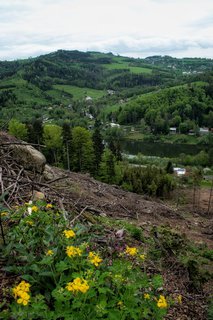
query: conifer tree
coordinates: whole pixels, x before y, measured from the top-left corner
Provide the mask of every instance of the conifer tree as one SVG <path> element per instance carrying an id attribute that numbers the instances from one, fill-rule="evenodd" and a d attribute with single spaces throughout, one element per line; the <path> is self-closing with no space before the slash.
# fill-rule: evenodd
<path id="1" fill-rule="evenodd" d="M 71 127 L 69 123 L 65 122 L 64 121 L 62 128 L 62 134 L 63 144 L 64 154 L 63 160 L 65 166 L 69 171 L 71 168 L 71 161 L 70 156 L 71 158 L 72 144 L 72 136 Z"/>
<path id="2" fill-rule="evenodd" d="M 111 150 L 107 148 L 104 152 L 102 158 L 102 160 L 100 164 L 99 177 L 100 175 L 101 180 L 107 183 L 115 183 L 116 178 L 115 165 L 115 158 Z"/>
<path id="3" fill-rule="evenodd" d="M 32 123 L 32 129 L 31 138 L 32 142 L 37 143 L 40 150 L 40 147 L 39 147 L 42 142 L 43 134 L 43 126 L 42 119 L 34 119 Z"/>
<path id="4" fill-rule="evenodd" d="M 94 132 L 92 136 L 93 145 L 95 158 L 95 172 L 97 173 L 99 168 L 102 156 L 104 149 L 103 138 L 100 132 L 100 127 L 96 123 Z"/>
<path id="5" fill-rule="evenodd" d="M 72 138 L 73 144 L 72 142 L 73 150 L 73 167 L 75 171 L 88 172 L 93 173 L 94 171 L 94 151 L 93 144 L 90 132 L 86 129 L 81 127 L 75 127 L 72 131 Z"/>
<path id="6" fill-rule="evenodd" d="M 168 161 L 166 168 L 166 172 L 170 174 L 173 174 L 174 171 L 173 166 L 171 161 Z"/>

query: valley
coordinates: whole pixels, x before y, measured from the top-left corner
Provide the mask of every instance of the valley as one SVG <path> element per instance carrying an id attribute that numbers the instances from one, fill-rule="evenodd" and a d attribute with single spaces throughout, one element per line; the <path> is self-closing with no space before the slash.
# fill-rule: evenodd
<path id="1" fill-rule="evenodd" d="M 0 218 L 1 225 L 0 248 L 2 256 L 0 260 L 1 273 L 0 316 L 9 320 L 11 315 L 25 320 L 29 311 L 33 320 L 44 316 L 48 319 L 71 319 L 71 308 L 74 315 L 95 319 L 150 319 L 212 320 L 212 270 L 213 164 L 213 60 L 197 58 L 173 58 L 169 56 L 152 56 L 141 60 L 107 53 L 58 50 L 35 58 L 12 61 L 0 61 Z M 32 295 L 20 307 L 8 288 L 13 287 L 21 280 L 28 281 L 32 287 Z M 68 272 L 75 278 L 72 283 Z M 79 279 L 81 283 L 73 289 Z"/>

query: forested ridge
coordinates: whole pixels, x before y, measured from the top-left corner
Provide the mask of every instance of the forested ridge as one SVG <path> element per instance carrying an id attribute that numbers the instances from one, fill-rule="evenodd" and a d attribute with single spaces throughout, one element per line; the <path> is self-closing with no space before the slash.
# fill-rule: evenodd
<path id="1" fill-rule="evenodd" d="M 108 53 L 69 51 L 60 50 L 55 52 L 35 58 L 21 60 L 0 62 L 0 109 L 1 127 L 12 117 L 25 122 L 33 118 L 50 119 L 58 123 L 64 119 L 68 119 L 73 126 L 78 125 L 86 127 L 89 121 L 85 115 L 85 110 L 89 110 L 92 115 L 101 119 L 111 119 L 118 120 L 120 124 L 136 123 L 143 118 L 153 131 L 168 131 L 168 125 L 174 126 L 182 124 L 183 132 L 195 125 L 211 126 L 212 110 L 212 94 L 213 90 L 212 69 L 213 63 L 211 59 L 178 59 L 166 56 L 156 56 L 143 59 L 137 59 L 118 56 Z M 86 100 L 87 96 L 91 98 L 90 103 Z M 116 112 L 112 114 L 111 109 Z"/>
<path id="2" fill-rule="evenodd" d="M 204 126 L 209 128 L 213 126 L 213 88 L 212 84 L 202 83 L 195 83 L 184 86 L 171 88 L 162 90 L 156 93 L 143 95 L 131 101 L 117 111 L 116 114 L 117 119 L 120 124 L 134 124 L 138 122 L 142 119 L 144 119 L 146 124 L 150 126 L 154 133 L 169 133 L 169 126 L 179 128 L 181 133 L 186 133 L 191 129 L 195 129 L 196 125 L 200 127 Z"/>

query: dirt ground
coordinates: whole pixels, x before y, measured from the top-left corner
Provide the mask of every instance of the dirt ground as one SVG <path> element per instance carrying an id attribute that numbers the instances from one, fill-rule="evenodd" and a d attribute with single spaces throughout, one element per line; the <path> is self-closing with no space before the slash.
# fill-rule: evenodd
<path id="1" fill-rule="evenodd" d="M 207 212 L 210 189 L 200 189 L 200 199 L 199 208 L 192 206 L 193 190 L 187 189 L 181 190 L 181 193 L 184 194 L 184 203 L 177 206 L 175 202 L 170 200 L 165 202 L 122 190 L 117 186 L 112 186 L 98 181 L 92 178 L 89 175 L 67 172 L 54 167 L 54 175 L 62 179 L 51 185 L 63 195 L 63 199 L 64 207 L 68 210 L 72 210 L 73 207 L 85 208 L 94 215 L 105 215 L 121 219 L 121 218 L 133 220 L 137 225 L 149 230 L 153 225 L 167 225 L 175 229 L 197 243 L 205 243 L 211 248 L 213 248 L 213 202 L 208 215 Z M 54 201 L 58 201 L 56 196 Z"/>
<path id="2" fill-rule="evenodd" d="M 116 186 L 109 185 L 98 181 L 94 179 L 87 174 L 82 174 L 70 172 L 57 168 L 46 166 L 42 174 L 26 170 L 23 165 L 14 159 L 10 152 L 4 151 L 0 155 L 0 182 L 2 190 L 8 190 L 9 194 L 5 200 L 5 205 L 11 206 L 27 202 L 32 199 L 37 192 L 43 195 L 47 201 L 52 203 L 61 208 L 64 213 L 73 215 L 71 217 L 80 216 L 83 211 L 85 215 L 85 219 L 95 219 L 96 216 L 108 216 L 117 219 L 122 219 L 129 220 L 142 227 L 145 235 L 149 236 L 152 227 L 161 225 L 168 226 L 174 229 L 196 243 L 206 245 L 210 248 L 213 248 L 213 203 L 209 203 L 210 189 L 204 188 L 197 190 L 186 188 L 176 191 L 171 199 L 164 201 L 125 191 Z M 180 266 L 176 262 L 168 260 L 168 265 L 163 274 L 164 282 L 166 291 L 171 294 L 175 292 L 182 295 L 183 299 L 183 304 L 170 310 L 166 319 L 171 320 L 206 320 L 206 311 L 207 297 L 211 291 L 213 286 L 212 282 L 208 282 L 206 286 L 202 292 L 192 292 L 187 288 L 188 280 L 186 277 L 187 272 Z M 0 272 L 0 292 L 6 287 L 10 286 L 14 281 L 6 272 Z M 4 265 L 4 260 L 0 259 L 0 270 Z"/>

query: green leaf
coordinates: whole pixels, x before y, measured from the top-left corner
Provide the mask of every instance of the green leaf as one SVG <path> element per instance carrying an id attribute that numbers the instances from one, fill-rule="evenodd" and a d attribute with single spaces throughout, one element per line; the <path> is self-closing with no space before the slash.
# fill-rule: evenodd
<path id="1" fill-rule="evenodd" d="M 22 275 L 21 278 L 29 282 L 30 283 L 36 283 L 37 282 L 35 278 L 30 275 Z"/>
<path id="2" fill-rule="evenodd" d="M 111 310 L 113 311 L 110 310 L 108 314 L 108 319 L 111 320 L 116 320 L 121 319 L 121 316 L 120 311 L 116 310 Z"/>
<path id="3" fill-rule="evenodd" d="M 38 275 L 43 276 L 53 277 L 53 273 L 50 271 L 43 271 L 45 272 L 39 272 L 41 273 Z"/>
<path id="4" fill-rule="evenodd" d="M 41 271 L 37 264 L 32 264 L 29 269 L 37 273 L 41 273 L 39 272 Z"/>
<path id="5" fill-rule="evenodd" d="M 156 275 L 152 278 L 152 282 L 154 289 L 159 289 L 157 288 L 162 287 L 163 283 L 162 276 L 160 275 Z"/>
<path id="6" fill-rule="evenodd" d="M 43 265 L 48 265 L 52 264 L 53 258 L 50 256 L 45 256 L 42 260 L 37 263 Z"/>
<path id="7" fill-rule="evenodd" d="M 16 272 L 17 271 L 17 267 L 14 265 L 15 266 L 11 266 L 3 267 L 2 270 L 9 272 Z"/>
<path id="8" fill-rule="evenodd" d="M 59 261 L 61 262 L 57 263 L 55 267 L 56 267 L 56 271 L 59 272 L 63 272 L 64 270 L 68 270 L 69 268 L 69 266 L 63 261 Z"/>
<path id="9" fill-rule="evenodd" d="M 104 294 L 108 292 L 111 293 L 112 292 L 109 288 L 105 287 L 99 287 L 98 290 L 99 293 L 102 294 L 100 293 Z"/>

